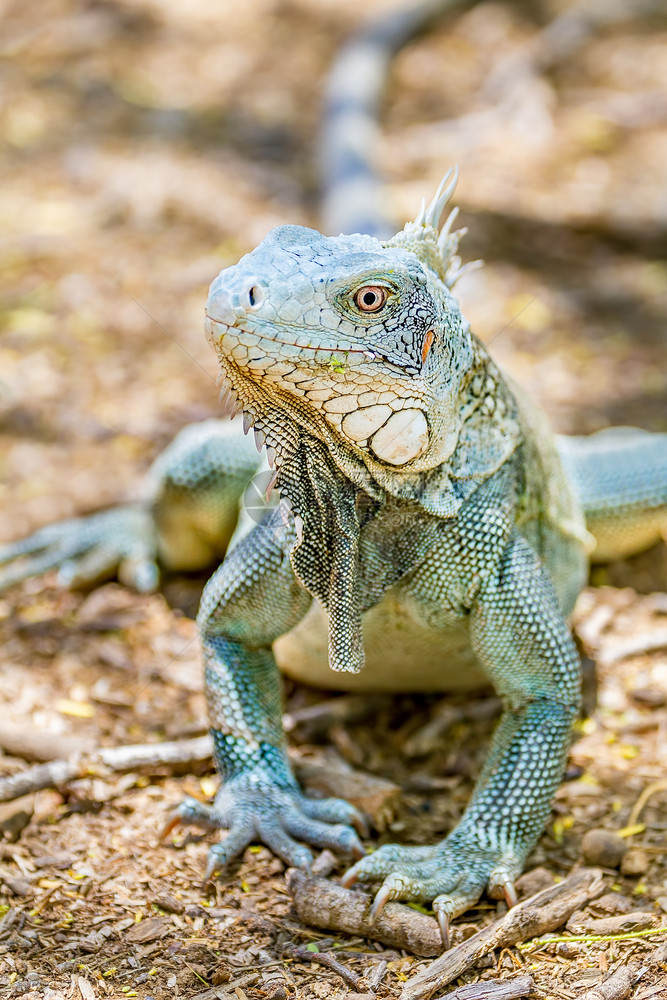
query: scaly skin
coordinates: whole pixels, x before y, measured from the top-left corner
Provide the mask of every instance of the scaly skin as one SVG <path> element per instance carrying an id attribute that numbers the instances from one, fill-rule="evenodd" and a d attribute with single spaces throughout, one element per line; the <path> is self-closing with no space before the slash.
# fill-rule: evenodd
<path id="1" fill-rule="evenodd" d="M 391 628 L 425 628 L 446 637 L 457 627 L 467 631 L 471 649 L 503 699 L 505 709 L 485 767 L 460 823 L 441 844 L 426 850 L 387 846 L 356 864 L 348 878 L 382 882 L 375 910 L 388 899 L 433 900 L 445 935 L 449 919 L 476 902 L 484 889 L 513 898 L 513 883 L 541 831 L 564 766 L 572 723 L 579 706 L 579 663 L 565 620 L 586 571 L 586 535 L 578 505 L 563 475 L 554 444 L 510 388 L 468 328 L 450 291 L 456 237 L 435 230 L 448 192 L 437 195 L 428 211 L 387 244 L 365 236 L 326 238 L 311 230 L 286 226 L 271 233 L 255 251 L 214 280 L 207 307 L 207 328 L 231 396 L 266 440 L 288 508 L 259 526 L 232 552 L 206 587 L 199 614 L 216 761 L 225 781 L 212 810 L 187 805 L 180 816 L 229 827 L 230 834 L 209 860 L 210 871 L 258 836 L 289 863 L 305 865 L 310 857 L 296 839 L 353 851 L 360 846 L 350 828 L 322 824 L 352 819 L 341 804 L 307 807 L 290 771 L 279 715 L 279 681 L 272 643 L 298 626 L 316 600 L 327 612 L 330 667 L 356 673 L 382 656 L 381 642 L 391 644 Z M 364 617 L 384 603 L 392 607 L 383 636 L 363 635 Z"/>
<path id="2" fill-rule="evenodd" d="M 290 770 L 281 724 L 279 668 L 305 681 L 372 690 L 443 690 L 474 680 L 473 663 L 478 662 L 501 696 L 505 709 L 482 773 L 459 825 L 438 845 L 416 848 L 389 845 L 358 861 L 346 878 L 380 882 L 375 913 L 390 899 L 433 900 L 446 942 L 450 918 L 474 904 L 484 890 L 514 900 L 513 884 L 542 828 L 562 772 L 579 699 L 579 663 L 566 621 L 586 574 L 588 552 L 601 559 L 652 543 L 667 525 L 667 436 L 622 429 L 583 439 L 553 439 L 537 413 L 504 378 L 469 329 L 449 288 L 456 274 L 456 235 L 436 236 L 442 199 L 388 243 L 361 236 L 330 238 L 295 226 L 276 230 L 251 254 L 215 279 L 208 304 L 207 330 L 220 360 L 228 410 L 240 409 L 275 469 L 282 506 L 249 531 L 248 518 L 231 541 L 244 488 L 260 462 L 251 442 L 227 424 L 211 421 L 185 429 L 152 466 L 143 502 L 53 526 L 0 550 L 0 587 L 55 567 L 64 583 L 79 584 L 116 574 L 141 590 L 157 585 L 158 564 L 191 570 L 231 551 L 205 589 L 199 615 L 216 762 L 224 782 L 212 808 L 186 799 L 177 818 L 229 833 L 209 854 L 209 875 L 259 838 L 289 863 L 308 867 L 311 846 L 336 848 L 361 859 L 363 818 L 345 801 L 307 799 Z"/>

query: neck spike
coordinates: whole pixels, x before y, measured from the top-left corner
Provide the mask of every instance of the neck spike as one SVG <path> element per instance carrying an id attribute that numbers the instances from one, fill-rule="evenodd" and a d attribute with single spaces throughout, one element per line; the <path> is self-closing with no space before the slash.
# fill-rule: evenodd
<path id="1" fill-rule="evenodd" d="M 459 177 L 458 166 L 449 170 L 442 180 L 431 202 L 427 206 L 423 198 L 419 213 L 415 219 L 406 223 L 403 229 L 384 245 L 389 246 L 399 246 L 416 254 L 438 275 L 447 287 L 451 287 L 461 274 L 473 265 L 467 265 L 462 269 L 460 259 L 457 255 L 458 246 L 467 229 L 451 230 L 458 213 L 458 208 L 454 208 L 448 216 L 440 234 L 439 225 L 445 207 L 453 195 Z M 480 266 L 482 262 L 473 262 L 474 266 Z"/>

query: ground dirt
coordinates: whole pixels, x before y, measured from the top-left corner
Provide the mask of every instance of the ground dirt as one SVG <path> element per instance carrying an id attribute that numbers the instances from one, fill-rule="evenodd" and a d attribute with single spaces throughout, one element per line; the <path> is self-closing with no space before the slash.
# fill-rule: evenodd
<path id="1" fill-rule="evenodd" d="M 3 0 L 2 17 L 0 248 L 0 541 L 21 537 L 42 524 L 134 497 L 150 461 L 185 422 L 217 415 L 216 364 L 201 332 L 206 286 L 218 270 L 255 245 L 276 223 L 317 223 L 316 156 L 320 101 L 325 73 L 342 39 L 360 22 L 363 6 L 348 0 L 166 0 L 50 0 L 38 5 Z M 486 2 L 407 47 L 396 59 L 387 93 L 379 152 L 390 210 L 400 219 L 412 214 L 452 161 L 462 167 L 458 198 L 470 234 L 463 251 L 488 263 L 461 281 L 463 309 L 498 359 L 541 403 L 560 432 L 586 432 L 619 422 L 667 431 L 665 344 L 667 301 L 665 164 L 667 160 L 667 23 L 660 11 L 596 29 L 579 48 L 531 73 L 526 49 L 563 5 Z M 281 863 L 258 845 L 216 880 L 201 886 L 210 835 L 180 833 L 161 845 L 157 833 L 184 792 L 206 800 L 217 786 L 213 770 L 197 772 L 95 773 L 0 808 L 0 995 L 41 998 L 338 998 L 350 991 L 333 970 L 284 955 L 289 942 L 336 952 L 345 966 L 367 977 L 386 960 L 378 995 L 395 995 L 423 961 L 374 943 L 303 927 L 292 910 Z M 503 979 L 524 968 L 535 976 L 535 997 L 573 1000 L 627 961 L 645 969 L 632 994 L 639 1000 L 667 995 L 667 967 L 649 963 L 667 925 L 667 790 L 659 784 L 667 762 L 667 609 L 664 549 L 618 566 L 597 570 L 577 609 L 577 630 L 599 673 L 598 708 L 582 723 L 549 825 L 528 863 L 560 878 L 581 862 L 581 837 L 592 828 L 619 831 L 633 852 L 635 875 L 607 870 L 607 912 L 643 909 L 654 916 L 651 932 L 540 945 L 494 954 L 464 980 Z M 18 586 L 0 598 L 0 718 L 25 735 L 26 748 L 0 754 L 0 777 L 31 767 L 30 734 L 52 741 L 54 756 L 72 737 L 88 748 L 175 739 L 205 732 L 206 717 L 193 612 L 201 580 L 168 580 L 164 594 L 138 597 L 113 582 L 91 595 L 62 593 L 49 576 Z M 368 841 L 421 843 L 441 837 L 455 823 L 468 797 L 495 720 L 454 698 L 446 727 L 415 756 L 405 749 L 444 709 L 435 697 L 384 699 L 372 717 L 292 735 L 295 746 L 389 779 L 401 787 L 388 828 Z M 484 900 L 459 921 L 480 928 L 505 906 Z M 286 708 L 298 709 L 327 695 L 290 686 Z M 627 829 L 633 807 L 645 789 L 653 789 L 634 826 Z M 371 0 L 362 13 L 381 16 L 390 3 Z"/>

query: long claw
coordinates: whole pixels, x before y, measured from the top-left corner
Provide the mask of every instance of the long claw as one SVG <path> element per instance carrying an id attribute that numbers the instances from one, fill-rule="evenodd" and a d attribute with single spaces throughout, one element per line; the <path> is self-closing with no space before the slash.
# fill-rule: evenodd
<path id="1" fill-rule="evenodd" d="M 370 835 L 370 831 L 368 823 L 365 818 L 361 813 L 358 813 L 352 817 L 351 822 L 352 826 L 356 829 L 357 833 L 363 838 L 368 838 Z"/>
<path id="2" fill-rule="evenodd" d="M 392 897 L 392 893 L 389 887 L 384 884 L 377 892 L 370 910 L 369 916 L 370 922 L 374 922 L 383 910 L 386 904 Z"/>
<path id="3" fill-rule="evenodd" d="M 510 909 L 518 904 L 518 895 L 512 882 L 505 882 L 502 887 L 505 900 L 509 909 Z"/>
<path id="4" fill-rule="evenodd" d="M 181 818 L 178 812 L 174 812 L 160 830 L 158 836 L 159 841 L 162 842 L 181 824 Z"/>
<path id="5" fill-rule="evenodd" d="M 341 885 L 345 888 L 349 888 L 358 881 L 359 876 L 356 870 L 358 865 L 353 865 L 341 876 Z"/>
<path id="6" fill-rule="evenodd" d="M 352 845 L 351 852 L 356 859 L 359 860 L 366 856 L 366 852 L 362 844 L 356 843 Z"/>
<path id="7" fill-rule="evenodd" d="M 443 946 L 443 950 L 449 950 L 451 945 L 450 924 L 449 916 L 443 909 L 437 909 L 436 914 Z"/>

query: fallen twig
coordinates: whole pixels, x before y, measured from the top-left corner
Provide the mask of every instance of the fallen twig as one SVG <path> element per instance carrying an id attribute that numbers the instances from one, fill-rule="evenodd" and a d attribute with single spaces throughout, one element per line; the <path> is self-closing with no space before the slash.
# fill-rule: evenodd
<path id="1" fill-rule="evenodd" d="M 447 952 L 433 962 L 430 966 L 407 983 L 401 996 L 403 1000 L 419 1000 L 458 978 L 478 960 L 496 948 L 510 947 L 531 937 L 555 930 L 562 926 L 573 913 L 601 894 L 603 890 L 602 873 L 596 869 L 582 869 L 560 884 L 545 889 L 511 909 L 503 918 Z"/>
<path id="2" fill-rule="evenodd" d="M 650 798 L 655 794 L 661 791 L 667 791 L 667 779 L 661 779 L 650 784 L 644 789 L 634 805 L 628 820 L 627 826 L 634 826 L 638 821 L 640 815 Z"/>
<path id="3" fill-rule="evenodd" d="M 0 802 L 7 801 L 50 787 L 61 788 L 76 779 L 113 772 L 158 769 L 188 770 L 210 762 L 212 753 L 211 740 L 209 734 L 199 737 L 158 743 L 94 749 L 89 753 L 77 753 L 65 759 L 52 760 L 0 779 Z M 326 761 L 303 757 L 298 750 L 290 751 L 290 757 L 297 778 L 306 789 L 345 799 L 369 815 L 377 829 L 382 829 L 393 812 L 400 793 L 399 787 L 385 780 L 350 767 L 339 768 Z"/>
<path id="4" fill-rule="evenodd" d="M 123 747 L 99 748 L 89 754 L 77 754 L 65 760 L 54 760 L 30 768 L 25 771 L 0 779 L 0 801 L 9 801 L 20 796 L 49 787 L 60 787 L 75 779 L 110 771 L 115 772 L 132 771 L 144 768 L 168 766 L 193 767 L 211 758 L 211 738 L 207 735 L 191 739 L 150 744 L 128 745 Z"/>
<path id="5" fill-rule="evenodd" d="M 46 762 L 57 758 L 70 757 L 90 749 L 90 741 L 86 738 L 62 735 L 55 736 L 37 727 L 16 723 L 3 718 L 0 734 L 0 746 L 6 753 L 29 761 Z"/>
<path id="6" fill-rule="evenodd" d="M 364 992 L 368 982 L 361 975 L 345 967 L 329 952 L 314 952 L 305 947 L 288 944 L 283 950 L 284 954 L 299 961 L 318 963 L 328 968 L 340 976 L 347 985 L 358 992 Z"/>
<path id="7" fill-rule="evenodd" d="M 434 918 L 397 903 L 388 903 L 376 921 L 372 922 L 369 915 L 372 899 L 370 895 L 346 889 L 325 879 L 313 877 L 295 869 L 288 873 L 287 884 L 300 920 L 308 925 L 364 937 L 426 957 L 432 957 L 441 953 L 442 945 L 438 924 Z"/>
<path id="8" fill-rule="evenodd" d="M 606 666 L 610 666 L 622 660 L 635 656 L 661 650 L 667 647 L 667 629 L 659 629 L 647 634 L 641 634 L 621 642 L 616 642 L 613 647 L 606 649 L 600 658 Z"/>
<path id="9" fill-rule="evenodd" d="M 575 935 L 597 935 L 601 937 L 622 934 L 623 932 L 640 930 L 656 926 L 656 915 L 646 910 L 622 914 L 599 918 L 593 918 L 583 913 L 574 913 L 567 923 L 566 929 Z"/>
<path id="10" fill-rule="evenodd" d="M 448 993 L 447 1000 L 517 1000 L 529 995 L 534 985 L 533 978 L 527 974 L 513 978 L 497 981 L 487 981 L 464 985 Z"/>
<path id="11" fill-rule="evenodd" d="M 388 962 L 385 960 L 380 960 L 366 977 L 371 991 L 375 992 L 385 977 L 388 970 Z"/>
<path id="12" fill-rule="evenodd" d="M 286 733 L 295 733 L 300 741 L 324 733 L 337 725 L 358 722 L 376 713 L 389 699 L 385 696 L 353 695 L 339 695 L 339 696 L 286 712 L 283 716 L 283 727 Z"/>
<path id="13" fill-rule="evenodd" d="M 443 700 L 435 709 L 430 720 L 409 737 L 403 748 L 405 755 L 411 758 L 427 756 L 450 729 L 455 725 L 464 721 L 486 721 L 492 719 L 499 713 L 501 706 L 500 700 L 492 696 L 477 700 L 468 700 L 460 704 L 452 704 L 450 699 Z"/>

